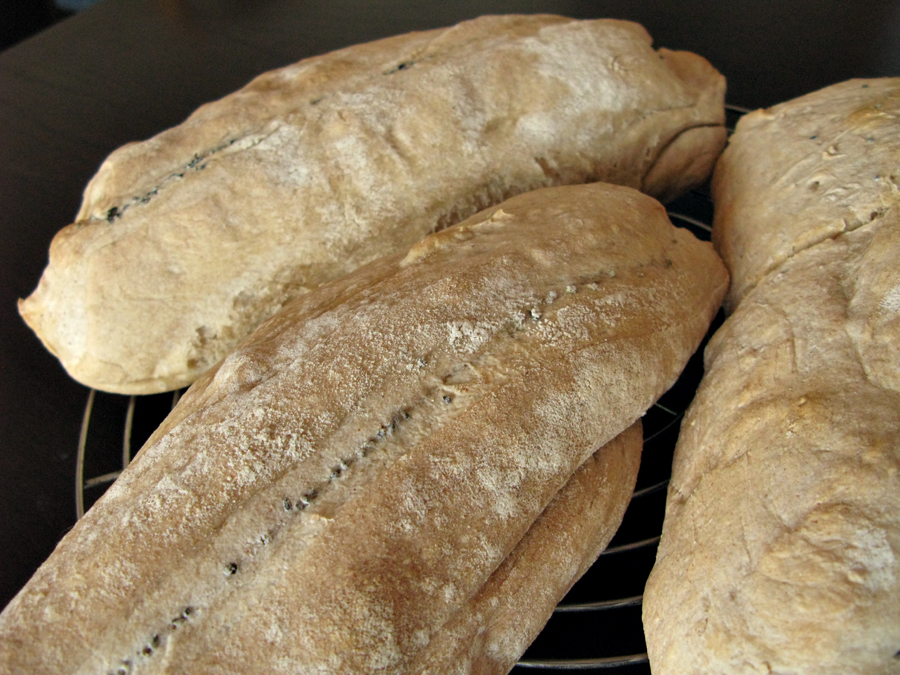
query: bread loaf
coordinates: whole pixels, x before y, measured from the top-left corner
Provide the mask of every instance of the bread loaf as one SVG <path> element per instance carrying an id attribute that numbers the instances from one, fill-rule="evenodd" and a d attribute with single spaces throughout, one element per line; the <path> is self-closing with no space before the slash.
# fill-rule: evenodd
<path id="1" fill-rule="evenodd" d="M 716 170 L 714 241 L 721 242 L 734 274 L 736 308 L 710 342 L 704 355 L 707 372 L 681 427 L 658 557 L 644 594 L 644 623 L 653 674 L 752 673 L 831 675 L 900 673 L 900 197 L 882 185 L 896 180 L 884 160 L 900 156 L 895 120 L 900 112 L 900 80 L 848 82 L 743 118 Z"/>
<path id="2" fill-rule="evenodd" d="M 312 58 L 265 74 L 231 95 L 200 108 L 180 126 L 113 152 L 88 185 L 75 223 L 63 229 L 51 244 L 49 264 L 34 294 L 19 305 L 22 316 L 75 379 L 97 389 L 130 394 L 152 393 L 185 386 L 228 353 L 240 339 L 291 299 L 370 260 L 405 249 L 422 237 L 515 194 L 543 186 L 603 181 L 631 186 L 665 199 L 705 180 L 724 143 L 724 79 L 701 57 L 685 52 L 655 51 L 645 30 L 636 24 L 612 20 L 578 21 L 552 16 L 489 16 L 446 29 L 402 35 Z"/>
<path id="3" fill-rule="evenodd" d="M 196 381 L 124 473 L 76 526 L 0 617 L 0 671 L 19 673 L 156 673 L 405 672 L 455 631 L 470 635 L 461 607 L 485 614 L 485 643 L 508 666 L 508 644 L 523 644 L 514 626 L 492 630 L 481 597 L 491 604 L 493 576 L 562 487 L 593 452 L 631 426 L 674 381 L 701 339 L 726 290 L 727 276 L 712 247 L 670 224 L 661 204 L 629 188 L 597 184 L 529 192 L 424 239 L 407 252 L 376 261 L 295 300 L 257 329 L 238 349 Z M 633 464 L 622 460 L 605 480 L 626 485 L 608 504 L 614 516 L 633 484 Z M 578 568 L 592 553 L 588 545 L 565 565 Z M 569 532 L 589 532 L 593 527 L 579 522 Z M 544 596 L 533 608 L 541 613 L 551 601 Z"/>

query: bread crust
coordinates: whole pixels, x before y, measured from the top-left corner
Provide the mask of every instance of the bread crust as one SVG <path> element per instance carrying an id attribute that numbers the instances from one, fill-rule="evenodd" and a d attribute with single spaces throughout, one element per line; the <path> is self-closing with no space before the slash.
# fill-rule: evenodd
<path id="1" fill-rule="evenodd" d="M 636 483 L 642 445 L 642 427 L 639 421 L 594 454 L 580 467 L 485 584 L 442 628 L 406 668 L 410 672 L 426 675 L 475 673 L 504 675 L 510 671 L 543 627 L 560 601 L 608 545 L 620 525 Z"/>
<path id="2" fill-rule="evenodd" d="M 399 672 L 481 587 L 514 548 L 573 472 L 598 448 L 626 429 L 672 384 L 701 339 L 728 285 L 724 268 L 710 245 L 671 225 L 661 204 L 631 189 L 597 184 L 540 190 L 520 196 L 423 240 L 407 253 L 385 258 L 303 296 L 259 327 L 245 344 L 195 383 L 125 472 L 76 526 L 0 617 L 0 669 L 33 674 L 113 671 L 127 661 L 136 672 Z"/>
<path id="3" fill-rule="evenodd" d="M 705 179 L 724 143 L 724 79 L 701 56 L 651 48 L 649 35 L 637 24 L 612 20 L 578 21 L 552 16 L 490 16 L 445 29 L 403 35 L 318 56 L 263 75 L 230 96 L 203 106 L 182 124 L 144 142 L 127 145 L 111 154 L 88 186 L 76 221 L 54 237 L 48 266 L 36 291 L 19 305 L 22 316 L 75 379 L 94 388 L 126 394 L 145 394 L 183 387 L 227 354 L 241 338 L 292 298 L 375 258 L 402 250 L 430 232 L 459 221 L 510 196 L 539 187 L 601 180 L 641 188 L 656 196 L 670 197 Z"/>
<path id="4" fill-rule="evenodd" d="M 734 267 L 736 308 L 705 349 L 705 376 L 683 423 L 676 451 L 658 558 L 644 594 L 644 622 L 651 667 L 657 675 L 702 673 L 812 675 L 900 673 L 900 376 L 900 199 L 881 190 L 875 179 L 885 157 L 898 155 L 896 130 L 888 130 L 880 116 L 900 113 L 900 81 L 886 82 L 848 82 L 756 114 L 742 134 L 736 134 L 716 170 L 715 194 L 726 198 L 725 209 L 717 214 L 715 242 L 729 242 L 722 254 Z M 787 135 L 804 136 L 809 129 L 830 130 L 823 142 L 849 152 L 847 157 L 828 158 L 809 152 L 807 137 L 790 147 L 779 143 Z M 892 145 L 855 156 L 869 132 Z M 809 166 L 812 156 L 835 169 L 827 180 Z M 813 173 L 831 200 L 803 185 Z M 766 180 L 773 190 L 750 190 Z M 843 134 L 834 126 L 835 120 L 848 122 Z M 868 218 L 873 203 L 879 203 L 877 215 Z M 865 214 L 855 223 L 846 213 Z M 777 212 L 781 218 L 760 221 Z M 858 90 L 868 102 L 859 104 Z"/>
<path id="5" fill-rule="evenodd" d="M 753 111 L 741 118 L 713 176 L 712 188 L 715 207 L 713 240 L 733 278 L 725 306 L 733 310 L 742 296 L 765 276 L 796 253 L 825 240 L 853 230 L 881 217 L 897 200 L 900 158 L 900 127 L 895 119 L 900 111 L 900 78 L 851 79 L 764 110 Z"/>

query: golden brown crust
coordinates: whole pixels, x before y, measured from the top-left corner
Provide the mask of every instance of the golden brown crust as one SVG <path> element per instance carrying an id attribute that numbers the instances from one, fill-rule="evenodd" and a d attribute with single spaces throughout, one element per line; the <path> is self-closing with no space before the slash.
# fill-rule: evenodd
<path id="1" fill-rule="evenodd" d="M 900 199 L 873 181 L 885 157 L 898 157 L 896 128 L 889 128 L 879 113 L 899 90 L 897 80 L 868 83 L 881 107 L 859 102 L 863 82 L 855 81 L 830 88 L 836 104 L 830 109 L 827 89 L 751 117 L 744 134 L 736 134 L 716 171 L 715 194 L 726 202 L 716 218 L 714 237 L 735 272 L 734 312 L 710 341 L 705 354 L 706 374 L 684 421 L 675 456 L 664 527 L 656 564 L 644 594 L 644 623 L 652 671 L 659 675 L 770 673 L 800 675 L 890 674 L 900 672 L 900 413 Z M 816 139 L 802 139 L 798 164 L 781 162 L 793 153 L 779 141 L 812 130 L 827 131 L 825 141 L 848 156 L 824 157 L 806 147 Z M 860 153 L 868 133 L 889 146 Z M 820 184 L 823 195 L 803 183 L 812 175 Z M 767 181 L 772 190 L 748 189 Z M 761 214 L 780 215 L 764 223 Z M 857 112 L 847 116 L 847 100 Z M 847 123 L 842 133 L 835 120 Z"/>
<path id="2" fill-rule="evenodd" d="M 653 51 L 646 30 L 623 21 L 577 21 L 551 16 L 496 16 L 470 21 L 451 28 L 400 36 L 331 53 L 262 75 L 240 91 L 199 109 L 183 124 L 142 143 L 130 144 L 111 154 L 88 187 L 76 222 L 59 233 L 51 246 L 49 265 L 35 293 L 19 305 L 23 317 L 75 378 L 91 387 L 123 393 L 149 393 L 185 386 L 230 351 L 239 340 L 291 298 L 375 258 L 407 248 L 418 239 L 515 194 L 543 186 L 601 180 L 645 189 L 656 196 L 671 196 L 704 179 L 724 142 L 724 79 L 702 57 L 682 52 Z"/>
<path id="3" fill-rule="evenodd" d="M 632 424 L 675 379 L 704 334 L 728 283 L 713 247 L 670 225 L 662 205 L 632 189 L 596 184 L 543 190 L 522 195 L 419 243 L 409 253 L 382 259 L 300 298 L 258 328 L 246 343 L 196 383 L 115 484 L 76 526 L 0 618 L 0 666 L 32 673 L 105 672 L 127 659 L 142 672 L 361 672 L 395 668 L 414 656 L 494 572 L 567 480 L 592 452 Z"/>

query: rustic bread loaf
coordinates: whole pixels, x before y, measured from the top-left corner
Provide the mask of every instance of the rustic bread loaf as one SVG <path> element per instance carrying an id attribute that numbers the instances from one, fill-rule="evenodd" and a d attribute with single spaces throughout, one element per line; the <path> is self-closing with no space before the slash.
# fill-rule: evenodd
<path id="1" fill-rule="evenodd" d="M 541 186 L 603 181 L 632 186 L 663 199 L 705 180 L 724 143 L 724 79 L 701 56 L 652 48 L 650 36 L 637 24 L 613 20 L 577 21 L 555 16 L 490 16 L 445 29 L 400 36 L 345 49 L 264 74 L 234 94 L 200 108 L 185 123 L 144 142 L 127 145 L 111 154 L 88 186 L 76 221 L 54 237 L 48 266 L 35 293 L 20 304 L 20 313 L 74 378 L 91 387 L 122 393 L 151 393 L 185 386 L 229 352 L 242 337 L 289 300 L 372 259 L 407 248 L 424 236 L 511 196 Z"/>
<path id="2" fill-rule="evenodd" d="M 725 193 L 728 208 L 716 215 L 717 241 L 731 241 L 726 257 L 734 266 L 737 306 L 705 351 L 706 374 L 683 423 L 675 458 L 658 558 L 644 594 L 644 621 L 651 666 L 655 675 L 728 674 L 831 675 L 900 673 L 900 196 L 882 190 L 880 183 L 897 180 L 891 173 L 879 175 L 885 155 L 898 156 L 897 135 L 889 133 L 881 117 L 900 114 L 897 80 L 846 83 L 752 116 L 746 128 L 742 120 L 716 172 L 714 197 Z M 760 119 L 804 119 L 792 145 L 784 143 L 786 130 Z M 828 148 L 863 150 L 886 139 L 893 146 L 842 159 Z M 807 132 L 829 128 L 820 150 L 812 151 Z M 754 190 L 769 172 L 772 192 Z M 838 118 L 848 122 L 843 131 L 831 125 Z M 810 177 L 816 177 L 822 190 L 808 188 Z M 859 223 L 844 214 L 866 214 Z M 820 103 L 833 93 L 833 107 Z"/>
<path id="3" fill-rule="evenodd" d="M 467 630 L 459 608 L 484 609 L 476 594 L 493 594 L 488 581 L 570 477 L 594 451 L 631 426 L 674 381 L 703 336 L 727 287 L 727 274 L 710 245 L 671 225 L 660 203 L 629 188 L 594 184 L 544 189 L 522 195 L 419 242 L 407 253 L 380 259 L 297 299 L 259 327 L 241 346 L 193 385 L 120 478 L 81 520 L 0 617 L 0 670 L 31 673 L 117 672 L 154 673 L 402 672 L 441 636 Z M 501 627 L 496 634 L 485 616 L 485 646 L 494 652 L 523 639 Z M 634 484 L 629 462 L 619 462 L 607 481 Z M 580 567 L 585 557 L 579 552 L 567 567 Z M 571 533 L 592 528 L 576 523 Z"/>

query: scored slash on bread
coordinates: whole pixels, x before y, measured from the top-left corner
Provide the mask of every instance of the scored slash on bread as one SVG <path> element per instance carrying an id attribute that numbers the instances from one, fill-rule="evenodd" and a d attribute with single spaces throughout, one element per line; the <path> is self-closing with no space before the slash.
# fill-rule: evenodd
<path id="1" fill-rule="evenodd" d="M 539 190 L 521 195 L 425 239 L 409 251 L 375 261 L 290 303 L 192 386 L 128 468 L 69 534 L 0 617 L 0 669 L 31 673 L 114 672 L 125 664 L 137 673 L 407 672 L 434 657 L 451 669 L 456 659 L 510 665 L 509 658 L 552 608 L 552 598 L 526 603 L 536 613 L 516 627 L 491 610 L 492 583 L 520 583 L 504 562 L 527 535 L 561 489 L 596 450 L 630 427 L 672 385 L 705 334 L 727 288 L 727 275 L 712 246 L 671 225 L 660 203 L 630 188 L 595 184 Z M 570 531 L 600 538 L 577 545 L 564 567 L 576 575 L 614 531 L 634 483 L 635 455 L 604 476 L 616 496 L 596 515 L 609 524 L 573 523 Z M 524 582 L 525 586 L 564 589 L 569 583 L 551 563 Z M 484 653 L 456 653 L 441 641 L 475 630 Z M 483 616 L 477 626 L 468 623 L 467 607 Z M 532 560 L 514 565 L 519 572 L 536 569 Z"/>
<path id="2" fill-rule="evenodd" d="M 544 186 L 602 181 L 632 186 L 665 200 L 705 181 L 724 142 L 724 78 L 700 55 L 652 48 L 650 36 L 638 24 L 612 20 L 578 21 L 556 16 L 487 16 L 445 29 L 407 34 L 340 50 L 263 74 L 241 90 L 197 110 L 184 123 L 143 142 L 126 145 L 111 154 L 88 185 L 76 222 L 60 231 L 50 246 L 49 263 L 35 292 L 19 304 L 23 318 L 75 379 L 92 388 L 124 394 L 145 394 L 184 387 L 227 354 L 252 329 L 294 297 L 378 257 L 406 249 L 422 237 L 514 195 Z"/>

